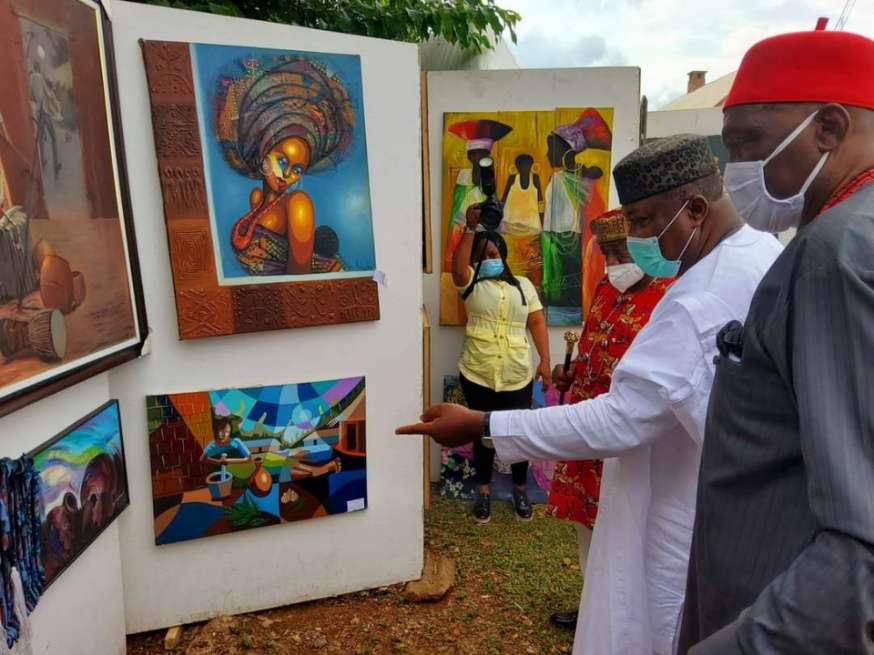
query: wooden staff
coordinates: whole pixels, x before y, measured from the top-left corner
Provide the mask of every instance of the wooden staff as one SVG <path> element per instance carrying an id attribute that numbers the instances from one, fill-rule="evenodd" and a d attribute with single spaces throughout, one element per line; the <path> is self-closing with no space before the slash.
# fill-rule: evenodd
<path id="1" fill-rule="evenodd" d="M 566 344 L 566 348 L 564 364 L 564 370 L 566 374 L 570 367 L 574 349 L 576 344 L 579 340 L 579 336 L 573 331 L 569 331 L 565 333 L 564 337 Z M 560 396 L 560 404 L 564 404 L 566 391 L 561 391 Z"/>

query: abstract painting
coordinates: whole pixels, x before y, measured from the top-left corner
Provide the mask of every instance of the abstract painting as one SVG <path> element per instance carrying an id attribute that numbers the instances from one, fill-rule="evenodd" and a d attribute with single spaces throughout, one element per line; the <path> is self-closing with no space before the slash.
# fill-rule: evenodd
<path id="1" fill-rule="evenodd" d="M 379 319 L 374 244 L 360 58 L 356 56 L 231 46 L 147 41 L 143 43 L 174 281 L 180 338 L 187 339 L 284 328 Z"/>
<path id="2" fill-rule="evenodd" d="M 366 509 L 367 503 L 366 466 L 366 408 L 365 379 L 360 377 L 328 381 L 153 396 L 147 397 L 147 408 L 156 544 L 160 545 L 259 527 Z"/>
<path id="3" fill-rule="evenodd" d="M 118 402 L 113 400 L 96 410 L 32 453 L 35 466 L 40 473 L 44 516 L 43 523 L 43 548 L 46 582 L 47 586 L 63 572 L 129 504 L 127 478 Z"/>
<path id="4" fill-rule="evenodd" d="M 590 221 L 608 209 L 611 164 L 613 112 L 611 108 L 562 108 L 549 111 L 466 112 L 444 114 L 442 212 L 441 325 L 462 325 L 465 321 L 464 306 L 452 281 L 452 260 L 464 231 L 466 208 L 486 199 L 480 185 L 480 160 L 492 158 L 497 185 L 496 199 L 504 203 L 504 217 L 498 228 L 508 247 L 507 263 L 515 275 L 529 278 L 541 296 L 549 325 L 580 325 L 596 286 L 603 275 L 604 262 L 591 237 Z"/>
<path id="5" fill-rule="evenodd" d="M 145 329 L 131 217 L 121 145 L 109 34 L 110 27 L 98 3 L 87 0 L 0 0 L 0 42 L 7 44 L 0 107 L 0 415 L 139 354 Z"/>

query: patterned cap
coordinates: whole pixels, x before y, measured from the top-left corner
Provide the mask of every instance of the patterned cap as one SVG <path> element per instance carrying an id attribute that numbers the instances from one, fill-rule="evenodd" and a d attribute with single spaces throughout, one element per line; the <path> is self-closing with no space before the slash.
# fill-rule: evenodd
<path id="1" fill-rule="evenodd" d="M 624 241 L 627 237 L 628 231 L 627 220 L 621 209 L 614 209 L 607 212 L 595 219 L 591 223 L 591 228 L 592 232 L 599 244 L 603 244 L 618 241 Z"/>
<path id="2" fill-rule="evenodd" d="M 681 134 L 648 142 L 621 160 L 614 169 L 613 174 L 620 202 L 624 205 L 668 191 L 694 181 L 717 173 L 719 169 L 706 137 L 688 134 Z"/>

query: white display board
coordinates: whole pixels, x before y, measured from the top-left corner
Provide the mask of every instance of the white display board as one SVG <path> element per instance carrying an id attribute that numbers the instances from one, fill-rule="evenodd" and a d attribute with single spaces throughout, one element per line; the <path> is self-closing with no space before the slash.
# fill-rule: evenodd
<path id="1" fill-rule="evenodd" d="M 457 363 L 463 346 L 464 328 L 439 325 L 442 212 L 441 195 L 443 167 L 442 160 L 442 145 L 444 114 L 450 112 L 549 110 L 564 107 L 612 107 L 614 111 L 612 160 L 614 164 L 638 147 L 640 127 L 640 69 L 631 67 L 616 68 L 540 69 L 494 71 L 457 71 L 428 73 L 428 122 L 429 134 L 432 235 L 435 273 L 425 276 L 425 299 L 432 327 L 432 359 L 431 370 L 432 402 L 442 400 L 443 376 L 457 373 Z M 563 361 L 565 348 L 563 336 L 568 327 L 549 329 L 552 364 Z M 439 446 L 432 447 L 432 480 L 439 478 Z M 611 181 L 609 207 L 617 207 L 618 201 L 614 187 Z"/>
<path id="2" fill-rule="evenodd" d="M 116 1 L 112 11 L 128 170 L 151 334 L 151 355 L 112 373 L 110 392 L 121 400 L 132 505 L 120 527 L 127 629 L 130 633 L 380 586 L 419 577 L 423 563 L 422 440 L 392 436 L 395 427 L 419 416 L 422 386 L 421 305 L 421 185 L 418 50 L 412 45 Z M 385 272 L 387 286 L 380 288 L 381 321 L 178 342 L 172 281 L 140 39 L 211 43 L 354 54 L 361 57 L 377 268 Z M 367 378 L 368 510 L 155 547 L 145 395 L 341 378 L 363 375 Z"/>
<path id="3" fill-rule="evenodd" d="M 125 652 L 125 624 L 119 534 L 120 522 L 124 520 L 129 508 L 93 542 L 53 583 L 45 592 L 31 616 L 34 653 L 77 655 L 119 655 Z M 109 386 L 107 374 L 102 374 L 28 406 L 0 420 L 0 434 L 3 438 L 0 456 L 16 458 L 40 445 L 109 400 Z"/>

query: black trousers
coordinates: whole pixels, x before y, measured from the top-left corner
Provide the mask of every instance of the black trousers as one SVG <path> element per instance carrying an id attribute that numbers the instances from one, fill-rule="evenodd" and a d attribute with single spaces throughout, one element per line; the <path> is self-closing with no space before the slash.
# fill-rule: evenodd
<path id="1" fill-rule="evenodd" d="M 460 380 L 461 387 L 468 405 L 472 409 L 480 411 L 494 411 L 520 409 L 531 409 L 533 393 L 533 382 L 523 388 L 516 391 L 500 392 L 475 384 L 461 375 Z M 486 447 L 479 438 L 473 444 L 475 479 L 478 484 L 483 485 L 491 483 L 495 455 L 495 449 Z M 528 462 L 524 461 L 511 465 L 513 483 L 518 486 L 524 486 L 527 481 Z"/>

